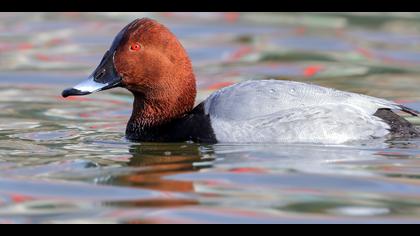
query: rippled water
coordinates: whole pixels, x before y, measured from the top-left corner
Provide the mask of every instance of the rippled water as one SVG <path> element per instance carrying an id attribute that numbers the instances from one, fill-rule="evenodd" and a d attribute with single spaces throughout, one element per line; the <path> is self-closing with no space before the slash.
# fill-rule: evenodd
<path id="1" fill-rule="evenodd" d="M 187 13 L 0 13 L 0 223 L 326 223 L 420 223 L 420 139 L 381 141 L 340 145 L 228 144 L 204 145 L 185 143 L 131 143 L 124 139 L 125 125 L 131 112 L 131 95 L 121 89 L 85 97 L 63 99 L 59 96 L 62 89 L 83 80 L 94 68 L 118 31 L 136 17 L 150 16 L 169 26 L 181 40 L 191 55 L 198 79 L 200 102 L 213 91 L 229 84 L 249 79 L 275 78 L 309 82 L 396 100 L 420 110 L 420 14 L 323 14 Z M 408 117 L 413 123 L 420 124 L 419 119 Z"/>

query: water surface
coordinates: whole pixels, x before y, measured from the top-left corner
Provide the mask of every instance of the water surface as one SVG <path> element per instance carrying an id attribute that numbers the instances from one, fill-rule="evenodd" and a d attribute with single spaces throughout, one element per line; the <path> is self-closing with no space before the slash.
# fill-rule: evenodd
<path id="1" fill-rule="evenodd" d="M 308 82 L 394 100 L 420 110 L 420 15 L 415 13 L 379 15 L 373 13 L 353 14 L 325 14 L 187 13 L 0 13 L 0 223 L 292 223 L 420 223 L 420 139 L 384 140 L 336 145 L 294 144 L 227 144 L 205 145 L 190 143 L 131 143 L 124 139 L 125 126 L 131 112 L 132 97 L 127 91 L 119 89 L 90 96 L 65 99 L 60 98 L 61 90 L 82 80 L 94 69 L 117 32 L 131 20 L 145 16 L 155 18 L 168 26 L 179 37 L 192 58 L 199 88 L 198 103 L 216 89 L 248 79 L 282 79 Z M 413 122 L 420 125 L 420 119 L 408 117 Z"/>

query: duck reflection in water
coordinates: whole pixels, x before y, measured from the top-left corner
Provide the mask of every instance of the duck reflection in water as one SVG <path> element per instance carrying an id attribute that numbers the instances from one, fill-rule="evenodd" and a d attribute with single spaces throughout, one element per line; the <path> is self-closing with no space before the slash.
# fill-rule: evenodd
<path id="1" fill-rule="evenodd" d="M 140 144 L 132 145 L 129 150 L 132 157 L 127 165 L 130 167 L 142 167 L 141 170 L 125 175 L 112 178 L 109 183 L 113 185 L 122 185 L 147 189 L 154 190 L 161 192 L 176 193 L 195 193 L 194 181 L 187 181 L 173 180 L 166 177 L 183 173 L 195 172 L 212 167 L 213 156 L 213 151 L 210 146 L 206 147 L 196 144 L 181 143 L 179 144 L 150 144 L 144 143 Z M 156 199 L 144 200 L 126 203 L 118 203 L 118 205 L 124 204 L 124 205 L 148 207 L 176 206 L 197 205 L 198 201 L 191 199 L 182 199 L 174 197 L 166 199 Z"/>

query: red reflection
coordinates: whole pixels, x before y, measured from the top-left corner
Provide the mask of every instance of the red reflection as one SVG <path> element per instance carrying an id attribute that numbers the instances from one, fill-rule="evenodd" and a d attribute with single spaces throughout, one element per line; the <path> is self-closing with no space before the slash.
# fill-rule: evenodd
<path id="1" fill-rule="evenodd" d="M 304 69 L 304 76 L 309 77 L 315 76 L 315 75 L 323 69 L 323 66 L 315 65 L 311 66 L 309 66 Z"/>

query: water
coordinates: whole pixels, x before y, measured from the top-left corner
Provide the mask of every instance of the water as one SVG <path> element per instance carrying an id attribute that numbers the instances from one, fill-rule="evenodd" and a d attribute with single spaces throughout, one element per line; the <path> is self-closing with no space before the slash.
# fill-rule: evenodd
<path id="1" fill-rule="evenodd" d="M 90 96 L 65 99 L 60 98 L 61 90 L 82 80 L 94 69 L 117 32 L 135 17 L 150 16 L 169 26 L 179 37 L 191 56 L 198 79 L 199 102 L 215 90 L 243 80 L 271 78 L 303 81 L 395 100 L 420 110 L 420 15 L 415 13 L 379 15 L 373 13 L 353 14 L 325 14 L 187 13 L 0 13 L 0 223 L 319 223 L 420 223 L 420 139 L 377 141 L 339 145 L 269 144 L 229 144 L 203 145 L 187 143 L 131 143 L 124 139 L 125 126 L 131 112 L 132 97 L 126 91 L 119 89 Z M 412 122 L 420 124 L 419 119 L 409 117 Z"/>

